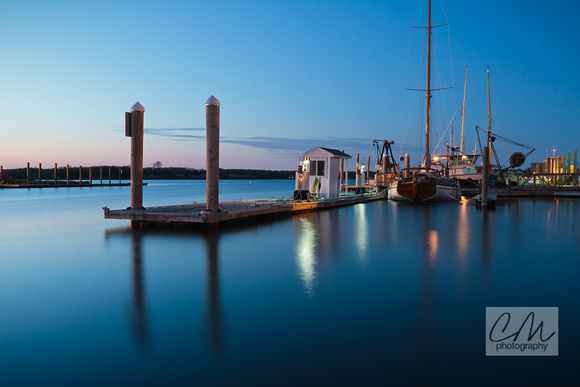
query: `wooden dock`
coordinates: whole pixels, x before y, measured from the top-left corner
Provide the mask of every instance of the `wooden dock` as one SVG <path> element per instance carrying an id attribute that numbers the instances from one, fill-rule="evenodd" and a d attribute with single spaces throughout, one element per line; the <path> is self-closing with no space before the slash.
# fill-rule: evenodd
<path id="1" fill-rule="evenodd" d="M 260 218 L 286 216 L 298 213 L 368 202 L 387 198 L 387 192 L 369 193 L 355 195 L 346 195 L 335 198 L 312 200 L 293 200 L 289 198 L 250 200 L 231 201 L 219 203 L 219 212 L 211 212 L 206 210 L 206 203 L 201 203 L 152 207 L 136 210 L 129 209 L 121 210 L 112 210 L 107 207 L 103 207 L 105 219 L 118 219 L 131 220 L 133 224 L 147 225 L 162 224 L 182 224 L 215 225 L 225 223 L 232 223 Z"/>

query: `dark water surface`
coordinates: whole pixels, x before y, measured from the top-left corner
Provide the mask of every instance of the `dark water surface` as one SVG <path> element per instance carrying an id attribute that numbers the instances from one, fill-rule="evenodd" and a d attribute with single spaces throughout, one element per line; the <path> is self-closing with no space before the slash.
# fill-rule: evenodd
<path id="1" fill-rule="evenodd" d="M 125 208 L 129 203 L 129 187 L 0 190 L 0 386 L 55 385 L 244 385 L 251 386 L 308 385 L 440 385 L 444 386 L 550 384 L 578 385 L 580 378 L 580 201 L 572 199 L 504 201 L 495 210 L 483 212 L 463 202 L 421 206 L 383 201 L 312 213 L 270 222 L 206 232 L 164 230 L 131 232 L 126 221 L 104 220 L 100 207 Z M 559 306 L 559 357 L 485 357 L 485 308 L 489 306 Z M 169 182 L 151 182 L 144 190 L 144 206 L 205 202 L 204 182 Z M 290 196 L 294 188 L 291 181 L 223 181 L 220 190 L 220 201 L 230 200 Z"/>

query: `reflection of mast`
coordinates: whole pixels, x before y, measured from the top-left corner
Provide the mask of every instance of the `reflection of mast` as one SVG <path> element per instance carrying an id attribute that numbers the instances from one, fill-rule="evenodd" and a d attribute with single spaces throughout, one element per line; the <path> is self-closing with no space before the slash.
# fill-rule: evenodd
<path id="1" fill-rule="evenodd" d="M 207 299 L 208 317 L 207 317 L 209 332 L 209 339 L 214 352 L 219 355 L 222 351 L 223 347 L 221 313 L 220 298 L 219 275 L 219 256 L 218 251 L 219 231 L 211 229 L 208 233 L 205 238 L 207 250 L 206 254 L 207 260 Z"/>
<path id="2" fill-rule="evenodd" d="M 131 313 L 131 323 L 133 332 L 139 342 L 146 343 L 148 331 L 144 289 L 142 257 L 142 234 L 138 231 L 132 232 L 132 264 L 133 270 L 132 274 L 133 280 L 133 303 Z"/>

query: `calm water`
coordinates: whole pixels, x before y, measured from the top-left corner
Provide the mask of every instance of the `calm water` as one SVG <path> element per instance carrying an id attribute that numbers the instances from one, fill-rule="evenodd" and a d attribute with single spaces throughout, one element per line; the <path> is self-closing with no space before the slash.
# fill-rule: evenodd
<path id="1" fill-rule="evenodd" d="M 580 200 L 524 200 L 500 203 L 495 211 L 482 212 L 464 202 L 422 206 L 383 201 L 318 212 L 250 226 L 208 233 L 167 231 L 131 232 L 126 221 L 104 220 L 100 207 L 123 208 L 129 205 L 129 187 L 0 190 L 0 386 L 39 385 L 263 385 L 267 386 L 290 385 L 497 385 L 535 383 L 578 385 L 580 378 L 577 368 L 580 352 Z M 559 357 L 485 357 L 485 310 L 486 306 L 559 306 Z M 170 182 L 151 182 L 144 190 L 144 206 L 205 201 L 204 182 Z M 292 195 L 294 187 L 291 181 L 223 181 L 220 190 L 220 201 Z"/>

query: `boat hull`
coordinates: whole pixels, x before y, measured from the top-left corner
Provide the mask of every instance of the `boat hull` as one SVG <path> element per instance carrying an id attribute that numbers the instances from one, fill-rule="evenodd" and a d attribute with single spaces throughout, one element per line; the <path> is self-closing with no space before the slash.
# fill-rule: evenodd
<path id="1" fill-rule="evenodd" d="M 461 199 L 461 192 L 458 183 L 445 183 L 413 181 L 406 182 L 402 181 L 393 181 L 388 190 L 388 198 L 395 201 L 418 202 L 431 202 L 456 201 Z"/>

